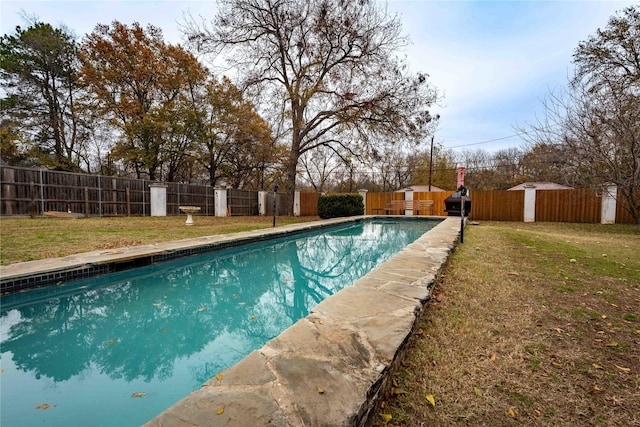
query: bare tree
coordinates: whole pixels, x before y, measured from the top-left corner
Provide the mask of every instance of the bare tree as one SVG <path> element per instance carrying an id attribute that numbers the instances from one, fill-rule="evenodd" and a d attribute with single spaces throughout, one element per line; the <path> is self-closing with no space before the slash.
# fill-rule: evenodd
<path id="1" fill-rule="evenodd" d="M 606 28 L 598 31 L 580 44 L 574 53 L 575 73 L 566 95 L 552 95 L 545 105 L 545 117 L 536 124 L 531 126 L 529 140 L 535 144 L 545 143 L 561 145 L 573 163 L 573 170 L 585 177 L 584 182 L 593 186 L 614 183 L 627 202 L 625 207 L 636 221 L 640 223 L 640 6 L 627 7 L 620 15 L 611 18 Z"/>
<path id="2" fill-rule="evenodd" d="M 202 52 L 215 54 L 224 53 L 228 65 L 244 73 L 240 86 L 261 95 L 262 103 L 279 112 L 272 129 L 282 129 L 282 136 L 288 140 L 288 159 L 286 169 L 286 186 L 292 202 L 300 156 L 319 147 L 328 147 L 337 152 L 347 152 L 356 157 L 364 156 L 382 141 L 409 140 L 419 142 L 425 138 L 433 119 L 427 110 L 436 99 L 436 92 L 428 85 L 426 75 L 409 76 L 405 62 L 394 53 L 406 43 L 398 17 L 392 16 L 374 0 L 311 0 L 218 0 L 218 15 L 210 22 L 198 23 L 192 20 L 186 30 L 190 42 Z"/>

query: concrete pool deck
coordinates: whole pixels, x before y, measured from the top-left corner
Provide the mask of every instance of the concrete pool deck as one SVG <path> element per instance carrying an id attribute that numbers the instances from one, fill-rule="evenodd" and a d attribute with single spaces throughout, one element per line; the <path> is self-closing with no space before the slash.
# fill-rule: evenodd
<path id="1" fill-rule="evenodd" d="M 450 217 L 443 220 L 392 258 L 347 287 L 321 302 L 305 317 L 225 371 L 148 422 L 145 427 L 174 426 L 365 426 L 375 416 L 374 409 L 390 385 L 392 373 L 430 296 L 436 279 L 458 239 L 460 230 L 460 217 Z M 244 241 L 248 242 L 371 217 L 356 217 L 290 225 L 271 229 L 192 239 L 106 251 L 98 251 L 61 258 L 23 263 L 0 267 L 0 279 L 3 283 L 17 283 L 34 276 L 53 278 L 58 274 L 118 264 L 122 267 L 132 264 L 153 262 L 180 254 L 196 253 Z"/>

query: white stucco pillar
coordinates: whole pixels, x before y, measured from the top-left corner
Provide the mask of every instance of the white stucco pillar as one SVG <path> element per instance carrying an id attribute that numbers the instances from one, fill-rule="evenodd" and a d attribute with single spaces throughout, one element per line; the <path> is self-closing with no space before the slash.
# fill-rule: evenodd
<path id="1" fill-rule="evenodd" d="M 267 196 L 268 192 L 266 191 L 258 191 L 258 206 L 259 216 L 266 216 L 267 214 Z"/>
<path id="2" fill-rule="evenodd" d="M 617 186 L 613 184 L 609 184 L 604 187 L 602 196 L 601 215 L 601 224 L 614 224 L 616 219 L 616 212 L 617 206 L 616 202 L 617 196 Z"/>
<path id="3" fill-rule="evenodd" d="M 524 222 L 535 222 L 536 189 L 534 185 L 529 185 L 524 187 Z"/>
<path id="4" fill-rule="evenodd" d="M 362 197 L 364 207 L 362 215 L 366 215 L 367 198 L 366 200 L 366 198 L 368 190 L 364 189 L 359 189 L 358 192 L 361 197 Z"/>
<path id="5" fill-rule="evenodd" d="M 294 198 L 293 213 L 295 217 L 299 217 L 300 215 L 301 210 L 300 203 L 300 191 L 294 191 Z"/>
<path id="6" fill-rule="evenodd" d="M 215 217 L 227 217 L 227 188 L 217 187 L 214 190 Z"/>
<path id="7" fill-rule="evenodd" d="M 154 183 L 149 185 L 150 191 L 150 215 L 152 216 L 165 217 L 167 214 L 167 198 L 166 194 L 167 190 L 167 185 L 159 183 Z"/>
<path id="8" fill-rule="evenodd" d="M 413 201 L 413 190 L 412 188 L 408 188 L 405 193 L 405 201 Z M 413 209 L 406 209 L 404 213 L 406 215 L 412 216 L 413 214 Z"/>

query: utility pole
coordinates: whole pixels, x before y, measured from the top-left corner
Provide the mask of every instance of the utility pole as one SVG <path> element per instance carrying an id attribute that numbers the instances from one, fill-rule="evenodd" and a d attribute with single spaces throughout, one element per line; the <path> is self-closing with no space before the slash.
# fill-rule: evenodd
<path id="1" fill-rule="evenodd" d="M 432 190 L 432 170 L 433 156 L 433 152 L 434 136 L 432 135 L 431 141 L 430 154 L 429 173 L 429 192 L 433 191 Z"/>

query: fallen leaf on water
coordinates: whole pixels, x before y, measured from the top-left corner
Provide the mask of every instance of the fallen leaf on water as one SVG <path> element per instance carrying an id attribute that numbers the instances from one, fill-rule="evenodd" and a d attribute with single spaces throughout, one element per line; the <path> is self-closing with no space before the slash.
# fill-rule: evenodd
<path id="1" fill-rule="evenodd" d="M 0 369 L 0 374 L 4 373 L 4 370 L 2 369 Z"/>
<path id="2" fill-rule="evenodd" d="M 223 377 L 224 376 L 220 373 L 219 373 L 214 377 L 219 381 L 217 382 L 221 382 Z"/>
<path id="3" fill-rule="evenodd" d="M 237 294 L 233 294 L 233 298 L 238 298 L 238 295 Z"/>
<path id="4" fill-rule="evenodd" d="M 167 333 L 169 331 L 166 327 L 165 329 L 160 330 L 160 332 L 165 333 Z"/>
<path id="5" fill-rule="evenodd" d="M 617 365 L 613 365 L 617 368 L 622 371 L 626 372 L 630 372 L 632 370 L 629 368 L 624 367 Z"/>
<path id="6" fill-rule="evenodd" d="M 611 347 L 617 347 L 618 345 L 618 343 L 616 342 L 610 342 L 606 344 L 606 346 Z"/>
<path id="7" fill-rule="evenodd" d="M 435 407 L 435 399 L 433 395 L 431 394 L 427 394 L 426 397 L 427 401 L 434 407 Z"/>
<path id="8" fill-rule="evenodd" d="M 320 394 L 324 394 L 325 393 L 324 389 L 318 386 L 317 388 L 317 392 Z"/>
<path id="9" fill-rule="evenodd" d="M 600 369 L 604 370 L 605 369 L 601 366 L 597 364 L 593 363 L 592 366 L 596 369 Z"/>
<path id="10" fill-rule="evenodd" d="M 380 413 L 379 416 L 386 422 L 390 422 L 392 419 L 393 418 L 391 414 L 384 413 Z"/>
<path id="11" fill-rule="evenodd" d="M 474 386 L 474 392 L 478 397 L 482 397 L 482 392 L 479 388 Z"/>
<path id="12" fill-rule="evenodd" d="M 199 307 L 198 310 L 199 312 L 207 310 L 207 307 Z"/>
<path id="13" fill-rule="evenodd" d="M 132 397 L 137 398 L 142 397 L 147 395 L 147 392 L 136 392 L 132 394 Z"/>
<path id="14" fill-rule="evenodd" d="M 257 318 L 255 315 L 251 317 L 251 320 L 256 320 Z"/>
<path id="15" fill-rule="evenodd" d="M 35 409 L 49 409 L 53 406 L 49 404 L 44 403 L 46 404 L 40 404 L 36 405 Z"/>
<path id="16" fill-rule="evenodd" d="M 113 339 L 112 340 L 106 341 L 105 344 L 111 345 L 117 343 L 117 340 Z"/>
<path id="17" fill-rule="evenodd" d="M 510 407 L 508 411 L 508 415 L 512 417 L 512 418 L 516 418 L 516 413 L 513 408 Z"/>
<path id="18" fill-rule="evenodd" d="M 217 415 L 220 415 L 224 413 L 224 406 L 220 407 L 217 411 Z"/>
<path id="19" fill-rule="evenodd" d="M 165 295 L 165 296 L 162 297 L 165 299 L 167 299 L 169 297 Z"/>
<path id="20" fill-rule="evenodd" d="M 158 307 L 162 304 L 160 303 L 153 303 L 153 306 Z"/>

